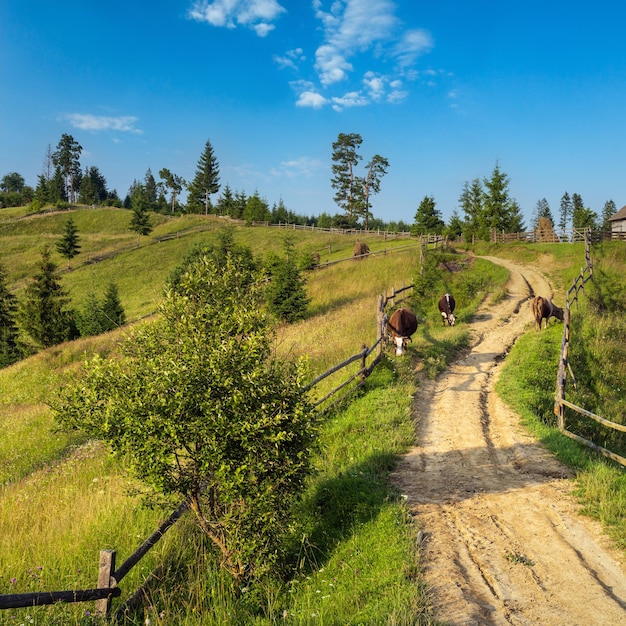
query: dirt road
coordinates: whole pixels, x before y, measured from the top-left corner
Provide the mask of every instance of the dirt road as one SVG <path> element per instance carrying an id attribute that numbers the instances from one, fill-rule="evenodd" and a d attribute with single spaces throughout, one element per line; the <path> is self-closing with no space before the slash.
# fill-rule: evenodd
<path id="1" fill-rule="evenodd" d="M 552 295 L 552 288 L 539 272 L 503 260 L 487 258 L 510 269 L 509 297 L 497 305 L 483 307 L 472 323 L 473 349 L 435 381 L 421 383 L 414 405 L 419 444 L 403 458 L 393 476 L 423 531 L 422 549 L 427 581 L 430 586 L 438 620 L 451 625 L 501 625 L 581 626 L 626 624 L 626 566 L 620 554 L 611 551 L 597 523 L 578 515 L 568 471 L 518 425 L 518 418 L 498 398 L 493 389 L 502 357 L 532 320 L 529 305 L 530 295 Z"/>

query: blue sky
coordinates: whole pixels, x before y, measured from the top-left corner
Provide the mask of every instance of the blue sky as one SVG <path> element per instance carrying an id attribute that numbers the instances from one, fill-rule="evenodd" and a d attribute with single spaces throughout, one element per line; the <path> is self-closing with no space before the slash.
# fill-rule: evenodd
<path id="1" fill-rule="evenodd" d="M 81 166 L 96 166 L 123 199 L 134 179 L 141 180 L 149 167 L 155 176 L 164 167 L 190 181 L 208 139 L 220 164 L 221 183 L 250 195 L 256 191 L 271 204 L 282 199 L 287 207 L 304 216 L 338 212 L 330 185 L 332 144 L 340 132 L 361 134 L 363 164 L 376 153 L 388 159 L 391 166 L 372 205 L 377 219 L 412 222 L 421 199 L 432 195 L 446 222 L 457 205 L 465 182 L 489 177 L 496 163 L 510 178 L 509 193 L 519 202 L 528 225 L 538 200 L 546 198 L 556 219 L 562 193 L 580 193 L 586 206 L 599 213 L 610 198 L 620 207 L 626 204 L 626 50 L 623 31 L 626 20 L 626 4 L 619 2 L 495 2 L 483 0 L 335 0 L 194 0 L 146 1 L 2 0 L 0 7 L 0 176 L 17 170 L 34 187 L 49 144 L 54 149 L 63 133 L 71 134 L 82 146 Z"/>

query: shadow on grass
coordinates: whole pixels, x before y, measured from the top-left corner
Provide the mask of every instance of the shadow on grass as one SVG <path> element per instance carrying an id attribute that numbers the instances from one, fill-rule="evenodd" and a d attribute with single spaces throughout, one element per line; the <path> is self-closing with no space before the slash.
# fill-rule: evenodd
<path id="1" fill-rule="evenodd" d="M 329 559 L 334 549 L 343 541 L 348 539 L 359 525 L 370 522 L 378 516 L 383 505 L 400 496 L 392 492 L 386 478 L 397 462 L 396 455 L 389 453 L 376 453 L 367 458 L 364 462 L 351 466 L 334 477 L 322 481 L 303 504 L 313 522 L 309 535 L 310 549 L 314 552 L 312 562 L 309 567 L 317 568 Z"/>

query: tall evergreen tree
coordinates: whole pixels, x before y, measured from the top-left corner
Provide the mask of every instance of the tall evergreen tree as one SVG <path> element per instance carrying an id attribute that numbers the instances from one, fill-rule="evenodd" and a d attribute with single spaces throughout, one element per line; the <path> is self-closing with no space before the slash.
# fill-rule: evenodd
<path id="1" fill-rule="evenodd" d="M 105 330 L 112 330 L 125 324 L 126 320 L 125 312 L 119 297 L 118 289 L 115 283 L 111 282 L 108 286 L 102 302 L 101 307 L 104 319 L 104 326 Z"/>
<path id="2" fill-rule="evenodd" d="M 283 259 L 276 255 L 272 256 L 266 266 L 270 275 L 270 280 L 266 288 L 266 301 L 269 311 L 281 320 L 291 323 L 302 319 L 306 316 L 308 305 L 310 301 L 306 293 L 306 280 L 298 267 L 293 242 L 287 238 L 284 243 L 286 255 Z"/>
<path id="3" fill-rule="evenodd" d="M 582 196 L 576 193 L 572 193 L 572 221 L 574 215 L 577 211 L 579 213 L 585 208 Z"/>
<path id="4" fill-rule="evenodd" d="M 106 199 L 108 195 L 106 180 L 99 170 L 96 166 L 91 166 L 86 168 L 81 180 L 79 194 L 79 201 L 84 204 L 102 204 Z"/>
<path id="5" fill-rule="evenodd" d="M 205 144 L 205 148 L 198 161 L 195 176 L 188 188 L 189 192 L 188 203 L 189 211 L 194 213 L 199 212 L 198 208 L 203 207 L 205 215 L 209 213 L 209 209 L 212 208 L 210 196 L 219 191 L 219 165 L 217 159 L 214 154 L 212 145 L 208 139 Z"/>
<path id="6" fill-rule="evenodd" d="M 228 184 L 226 184 L 223 189 L 217 201 L 217 215 L 224 215 L 233 216 L 234 212 L 235 202 L 232 190 Z"/>
<path id="7" fill-rule="evenodd" d="M 156 181 L 149 167 L 144 177 L 144 183 L 145 189 L 146 197 L 151 209 L 155 211 L 158 197 L 158 186 Z"/>
<path id="8" fill-rule="evenodd" d="M 138 237 L 137 242 L 139 247 L 140 236 L 147 236 L 152 230 L 149 213 L 148 215 L 149 203 L 146 194 L 145 186 L 141 184 L 136 184 L 131 200 L 131 208 L 133 212 L 130 224 L 130 230 L 136 233 Z"/>
<path id="9" fill-rule="evenodd" d="M 471 186 L 466 181 L 459 201 L 460 206 L 464 213 L 464 232 L 466 239 L 470 240 L 473 235 L 477 235 L 480 227 L 480 223 L 483 210 L 485 194 L 480 179 L 477 178 L 472 181 Z"/>
<path id="10" fill-rule="evenodd" d="M 253 221 L 269 221 L 271 217 L 271 213 L 268 205 L 266 201 L 260 197 L 259 192 L 255 191 L 253 195 L 249 197 L 246 203 L 246 206 L 243 217 L 249 223 Z"/>
<path id="11" fill-rule="evenodd" d="M 56 247 L 57 251 L 68 261 L 68 269 L 70 269 L 70 265 L 71 259 L 78 255 L 81 247 L 79 244 L 78 230 L 71 216 L 67 221 L 63 238 L 57 242 Z"/>
<path id="12" fill-rule="evenodd" d="M 434 234 L 441 234 L 445 225 L 441 217 L 441 213 L 436 209 L 436 203 L 433 196 L 425 196 L 418 207 L 415 217 L 415 221 L 411 228 L 411 232 L 415 235 Z"/>
<path id="13" fill-rule="evenodd" d="M 49 248 L 44 248 L 41 253 L 41 259 L 38 272 L 25 290 L 25 297 L 18 309 L 18 321 L 22 329 L 32 340 L 35 348 L 46 348 L 63 342 L 76 336 L 74 325 L 73 313 L 68 307 L 70 300 L 55 276 L 57 267 L 51 260 L 51 254 Z"/>
<path id="14" fill-rule="evenodd" d="M 455 209 L 445 230 L 451 237 L 456 238 L 460 237 L 463 233 L 463 229 L 464 225 L 462 220 L 457 210 Z"/>
<path id="15" fill-rule="evenodd" d="M 534 231 L 537 228 L 540 218 L 544 217 L 550 220 L 552 226 L 554 227 L 554 220 L 551 213 L 550 209 L 549 204 L 546 198 L 543 198 L 537 201 L 533 215 L 531 227 Z"/>
<path id="16" fill-rule="evenodd" d="M 525 227 L 524 220 L 521 208 L 515 197 L 509 201 L 508 222 L 507 230 L 510 232 L 515 233 L 525 232 Z"/>
<path id="17" fill-rule="evenodd" d="M 236 191 L 234 197 L 233 212 L 230 216 L 236 219 L 243 219 L 245 214 L 248 201 L 248 197 L 244 191 Z"/>
<path id="18" fill-rule="evenodd" d="M 573 211 L 572 214 L 572 227 L 575 229 L 582 229 L 587 228 L 596 229 L 598 217 L 596 213 L 589 208 L 585 207 L 582 198 L 579 194 L 573 193 L 572 198 Z"/>
<path id="19" fill-rule="evenodd" d="M 559 221 L 558 225 L 561 230 L 565 230 L 567 227 L 571 218 L 573 212 L 573 208 L 572 201 L 568 192 L 565 191 L 561 199 L 560 204 Z"/>
<path id="20" fill-rule="evenodd" d="M 611 232 L 611 224 L 610 219 L 616 212 L 616 206 L 615 202 L 611 199 L 604 204 L 600 220 L 600 229 L 605 232 Z"/>
<path id="21" fill-rule="evenodd" d="M 57 150 L 53 153 L 52 158 L 54 165 L 60 169 L 64 178 L 66 196 L 69 202 L 75 202 L 77 189 L 80 181 L 81 173 L 79 158 L 82 151 L 82 146 L 70 135 L 64 133 L 61 138 L 57 146 Z"/>
<path id="22" fill-rule="evenodd" d="M 508 188 L 509 182 L 508 176 L 500 170 L 499 163 L 496 164 L 489 179 L 485 178 L 483 182 L 486 189 L 484 200 L 484 207 L 480 221 L 480 236 L 488 240 L 492 228 L 498 231 L 507 231 L 510 227 L 510 201 Z"/>
<path id="23" fill-rule="evenodd" d="M 10 364 L 19 360 L 20 356 L 18 345 L 18 329 L 16 320 L 17 316 L 17 298 L 9 291 L 7 283 L 7 274 L 3 266 L 0 264 L 0 368 L 5 367 Z"/>

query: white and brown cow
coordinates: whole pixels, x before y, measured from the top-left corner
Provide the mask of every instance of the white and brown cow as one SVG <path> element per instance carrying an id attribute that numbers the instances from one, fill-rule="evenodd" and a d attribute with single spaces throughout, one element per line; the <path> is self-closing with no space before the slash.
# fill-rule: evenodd
<path id="1" fill-rule="evenodd" d="M 453 314 L 456 305 L 454 297 L 451 294 L 447 293 L 441 297 L 438 303 L 438 307 L 442 317 L 443 324 L 445 327 L 446 323 L 450 326 L 454 326 L 455 322 L 455 317 Z"/>
<path id="2" fill-rule="evenodd" d="M 540 296 L 536 296 L 532 302 L 531 306 L 535 322 L 535 327 L 537 331 L 541 330 L 544 318 L 546 321 L 545 327 L 547 327 L 549 322 L 549 317 L 554 317 L 561 321 L 564 321 L 564 310 L 553 303 L 550 299 Z"/>
<path id="3" fill-rule="evenodd" d="M 401 356 L 406 348 L 407 344 L 417 329 L 418 321 L 414 312 L 407 308 L 400 308 L 394 312 L 387 322 L 391 336 L 396 347 L 396 355 Z"/>

